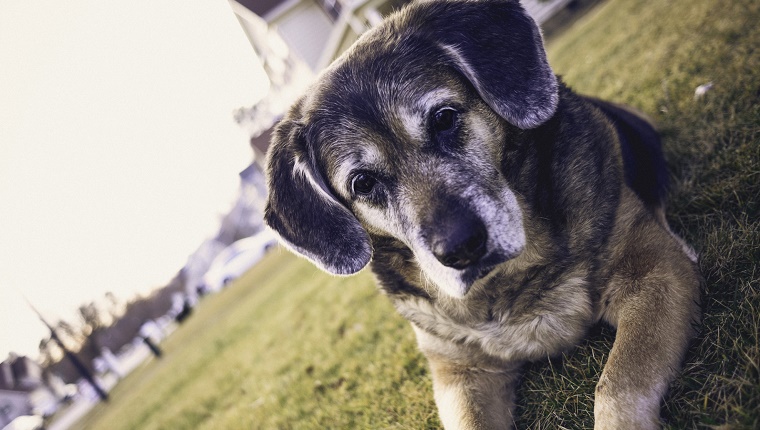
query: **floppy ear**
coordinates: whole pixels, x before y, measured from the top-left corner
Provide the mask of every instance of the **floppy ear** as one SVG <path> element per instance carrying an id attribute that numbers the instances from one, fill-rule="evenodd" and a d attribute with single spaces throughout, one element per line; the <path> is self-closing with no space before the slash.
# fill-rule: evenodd
<path id="1" fill-rule="evenodd" d="M 264 220 L 283 240 L 293 250 L 309 259 L 320 268 L 333 274 L 344 275 L 356 273 L 368 264 L 373 253 L 368 235 L 353 214 L 335 198 L 316 169 L 307 147 L 307 143 L 301 126 L 286 118 L 276 128 L 268 154 L 268 197 Z"/>
<path id="2" fill-rule="evenodd" d="M 517 1 L 493 0 L 476 1 L 452 1 L 427 4 L 430 13 L 425 30 L 433 33 L 432 40 L 439 44 L 454 67 L 470 81 L 483 99 L 494 111 L 511 123 L 522 129 L 529 129 L 541 125 L 553 116 L 558 102 L 558 86 L 557 79 L 547 61 L 540 29 Z"/>

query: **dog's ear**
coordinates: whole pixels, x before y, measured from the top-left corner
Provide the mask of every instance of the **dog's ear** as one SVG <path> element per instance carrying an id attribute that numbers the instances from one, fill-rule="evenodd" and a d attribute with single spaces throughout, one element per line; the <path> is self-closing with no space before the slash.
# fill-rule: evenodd
<path id="1" fill-rule="evenodd" d="M 544 123 L 554 115 L 558 101 L 558 82 L 547 61 L 540 29 L 517 1 L 493 0 L 429 2 L 422 8 L 428 8 L 429 17 L 422 26 L 433 33 L 432 40 L 439 44 L 454 67 L 469 80 L 487 104 L 510 123 L 524 129 L 534 128 Z"/>
<path id="2" fill-rule="evenodd" d="M 265 210 L 265 221 L 289 247 L 310 260 L 322 269 L 333 274 L 346 275 L 356 273 L 368 264 L 373 253 L 368 235 L 353 214 L 336 199 L 319 173 L 311 156 L 303 127 L 294 120 L 286 118 L 276 128 L 268 153 L 268 199 Z"/>

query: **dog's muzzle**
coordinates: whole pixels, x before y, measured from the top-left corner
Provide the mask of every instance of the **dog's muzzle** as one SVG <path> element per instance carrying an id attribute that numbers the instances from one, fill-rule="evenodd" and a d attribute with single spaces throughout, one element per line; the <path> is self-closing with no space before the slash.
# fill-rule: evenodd
<path id="1" fill-rule="evenodd" d="M 486 254 L 488 234 L 485 226 L 481 220 L 469 211 L 462 214 L 460 210 L 455 216 L 448 216 L 442 219 L 433 221 L 437 223 L 431 228 L 431 233 L 427 235 L 429 242 L 429 247 L 438 261 L 445 266 L 459 270 L 463 270 L 478 263 L 482 257 Z"/>
<path id="2" fill-rule="evenodd" d="M 492 232 L 487 223 L 467 202 L 455 197 L 438 197 L 436 208 L 421 217 L 424 226 L 421 231 L 422 243 L 435 260 L 428 260 L 425 270 L 429 278 L 437 283 L 444 291 L 455 297 L 464 297 L 472 285 L 487 275 L 499 265 L 521 254 L 522 246 L 508 247 L 498 241 L 498 235 L 491 237 Z M 430 265 L 434 261 L 441 264 L 438 268 Z"/>
<path id="3" fill-rule="evenodd" d="M 424 218 L 424 226 L 422 234 L 426 246 L 437 260 L 443 266 L 463 272 L 470 272 L 482 265 L 482 261 L 488 252 L 488 229 L 483 221 L 466 203 L 454 198 L 439 198 L 439 205 Z"/>

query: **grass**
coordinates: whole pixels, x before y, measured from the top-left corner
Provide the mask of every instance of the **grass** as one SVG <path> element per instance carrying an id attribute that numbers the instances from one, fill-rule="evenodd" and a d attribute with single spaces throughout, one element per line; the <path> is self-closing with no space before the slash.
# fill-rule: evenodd
<path id="1" fill-rule="evenodd" d="M 700 252 L 700 266 L 706 280 L 703 292 L 703 325 L 688 354 L 682 373 L 672 385 L 662 411 L 668 429 L 757 429 L 760 423 L 760 103 L 760 2 L 749 0 L 726 2 L 715 0 L 607 0 L 547 43 L 551 65 L 575 90 L 636 106 L 657 120 L 662 132 L 673 179 L 669 217 L 672 227 Z M 270 254 L 259 266 L 222 293 L 204 300 L 190 319 L 162 345 L 166 356 L 143 365 L 113 390 L 111 404 L 97 406 L 77 427 L 88 429 L 279 429 L 344 428 L 439 429 L 426 362 L 417 350 L 411 329 L 378 291 L 369 272 L 347 278 L 329 277 L 283 250 Z M 612 330 L 601 325 L 576 349 L 561 357 L 528 365 L 519 390 L 518 428 L 580 429 L 593 427 L 593 388 L 615 337 Z M 694 88 L 711 80 L 715 87 L 703 99 L 694 100 Z"/>
<path id="2" fill-rule="evenodd" d="M 377 292 L 369 272 L 350 278 L 335 278 L 314 270 L 309 263 L 280 250 L 272 253 L 252 271 L 221 293 L 204 300 L 193 315 L 163 344 L 164 356 L 139 368 L 114 389 L 110 404 L 100 405 L 78 425 L 82 428 L 103 429 L 169 429 L 374 428 L 419 428 L 427 422 L 433 427 L 438 424 L 424 358 L 417 351 L 413 335 L 406 322 L 396 314 L 389 302 Z"/>

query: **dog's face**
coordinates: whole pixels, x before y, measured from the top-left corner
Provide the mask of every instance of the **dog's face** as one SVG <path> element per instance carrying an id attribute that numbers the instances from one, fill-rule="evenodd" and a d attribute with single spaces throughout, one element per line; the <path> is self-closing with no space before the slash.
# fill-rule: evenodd
<path id="1" fill-rule="evenodd" d="M 326 72 L 278 126 L 269 155 L 270 194 L 265 219 L 287 244 L 329 272 L 346 275 L 362 269 L 372 258 L 370 235 L 394 237 L 412 250 L 425 279 L 452 297 L 464 297 L 471 285 L 497 265 L 517 255 L 526 245 L 520 206 L 501 169 L 501 161 L 511 133 L 518 128 L 533 128 L 551 118 L 557 105 L 557 82 L 546 62 L 539 31 L 517 2 L 503 1 L 417 3 L 364 37 Z"/>
<path id="2" fill-rule="evenodd" d="M 396 238 L 412 250 L 425 277 L 449 295 L 462 297 L 473 282 L 495 266 L 520 252 L 525 242 L 520 210 L 515 197 L 499 170 L 506 125 L 491 109 L 452 72 L 422 73 L 402 78 L 383 68 L 376 81 L 352 94 L 329 92 L 317 104 L 333 106 L 314 119 L 316 136 L 325 143 L 319 150 L 318 161 L 331 189 L 356 217 L 365 230 L 373 234 Z M 340 102 L 345 96 L 350 100 L 372 100 L 373 104 L 365 113 L 357 113 Z M 436 65 L 420 63 L 419 71 Z M 338 76 L 333 83 L 344 80 L 347 76 Z"/>

